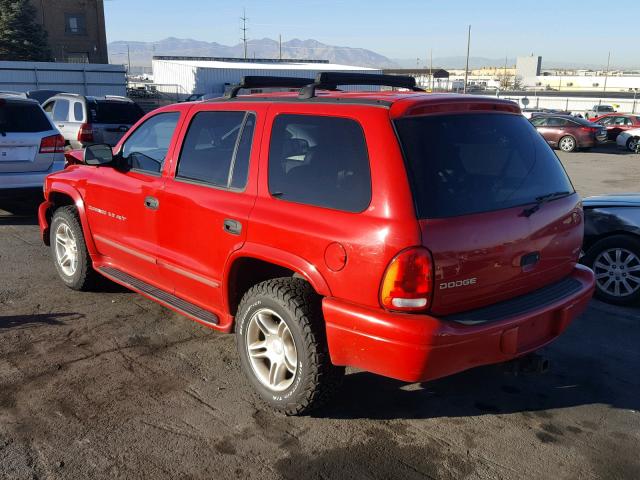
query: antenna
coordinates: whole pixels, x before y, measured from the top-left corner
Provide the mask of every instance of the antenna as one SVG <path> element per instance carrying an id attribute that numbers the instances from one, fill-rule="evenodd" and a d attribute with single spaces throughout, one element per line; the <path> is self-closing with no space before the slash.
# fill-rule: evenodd
<path id="1" fill-rule="evenodd" d="M 244 49 L 244 59 L 247 59 L 247 35 L 246 37 L 247 30 L 246 23 L 248 19 L 246 16 L 246 9 L 243 8 L 243 15 L 240 19 L 242 20 L 242 25 L 241 29 L 242 33 L 242 38 Z"/>

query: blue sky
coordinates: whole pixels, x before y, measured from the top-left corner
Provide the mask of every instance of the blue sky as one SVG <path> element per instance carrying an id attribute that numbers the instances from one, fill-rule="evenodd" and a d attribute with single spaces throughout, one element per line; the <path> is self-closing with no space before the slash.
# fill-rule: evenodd
<path id="1" fill-rule="evenodd" d="M 472 24 L 472 56 L 495 58 L 512 57 L 533 53 L 543 56 L 544 60 L 596 64 L 606 63 L 607 51 L 612 50 L 612 64 L 621 66 L 640 65 L 640 0 L 540 0 L 530 1 L 462 0 L 406 0 L 393 2 L 376 0 L 310 0 L 297 2 L 281 0 L 247 0 L 240 2 L 209 0 L 105 0 L 108 41 L 129 40 L 156 41 L 170 36 L 217 42 L 228 45 L 240 42 L 240 18 L 244 5 L 248 19 L 248 38 L 278 37 L 281 33 L 284 40 L 313 38 L 326 44 L 367 48 L 392 58 L 425 58 L 431 48 L 435 57 L 465 55 L 467 25 Z"/>

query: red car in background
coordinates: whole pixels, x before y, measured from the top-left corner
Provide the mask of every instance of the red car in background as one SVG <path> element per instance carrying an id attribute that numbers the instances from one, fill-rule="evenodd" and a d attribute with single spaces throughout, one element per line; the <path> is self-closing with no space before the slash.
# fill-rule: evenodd
<path id="1" fill-rule="evenodd" d="M 604 127 L 600 125 L 592 123 L 584 119 L 567 115 L 540 115 L 531 119 L 531 123 L 535 126 L 538 131 L 550 145 L 566 152 L 570 152 L 579 149 L 591 148 L 602 142 L 606 141 L 607 133 Z"/>
<path id="2" fill-rule="evenodd" d="M 626 130 L 637 128 L 640 128 L 640 115 L 612 113 L 610 114 L 606 114 L 590 120 L 591 122 L 596 123 L 605 127 L 607 131 L 607 140 L 615 142 L 619 134 Z"/>

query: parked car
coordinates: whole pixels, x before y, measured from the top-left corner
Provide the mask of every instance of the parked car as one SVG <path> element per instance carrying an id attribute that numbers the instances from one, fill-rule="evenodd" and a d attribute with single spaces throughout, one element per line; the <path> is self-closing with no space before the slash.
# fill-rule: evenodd
<path id="1" fill-rule="evenodd" d="M 36 101 L 9 94 L 0 94 L 0 190 L 11 189 L 28 189 L 33 188 L 42 189 L 45 175 L 64 169 L 64 157 L 63 152 L 64 140 Z"/>
<path id="2" fill-rule="evenodd" d="M 613 106 L 609 105 L 594 105 L 591 109 L 585 112 L 585 118 L 588 119 L 596 118 L 609 113 L 615 113 L 616 111 Z"/>
<path id="3" fill-rule="evenodd" d="M 594 271 L 596 280 L 596 296 L 606 302 L 622 305 L 632 305 L 640 302 L 640 193 L 606 195 L 586 198 L 583 202 L 585 215 L 585 233 L 582 262 Z"/>
<path id="4" fill-rule="evenodd" d="M 323 73 L 311 85 L 307 79 L 244 77 L 244 88 L 299 86 L 301 91 L 238 96 L 235 88 L 226 98 L 166 106 L 149 113 L 113 148 L 100 144 L 85 148 L 84 163 L 48 177 L 39 214 L 41 232 L 62 282 L 72 289 L 87 289 L 99 273 L 217 331 L 235 331 L 241 367 L 264 402 L 289 415 L 308 411 L 329 397 L 347 365 L 410 382 L 431 380 L 477 366 L 520 359 L 556 338 L 586 306 L 594 290 L 593 272 L 577 263 L 583 236 L 582 205 L 556 155 L 512 102 L 491 97 L 398 91 L 366 92 L 325 91 L 339 85 L 385 85 L 419 91 L 412 77 L 378 75 Z"/>
<path id="5" fill-rule="evenodd" d="M 93 97 L 66 93 L 56 95 L 45 102 L 43 108 L 50 116 L 64 137 L 67 145 L 76 149 L 92 144 L 107 144 L 115 146 L 122 137 L 144 114 L 141 108 L 131 100 L 124 97 L 115 96 Z"/>
<path id="6" fill-rule="evenodd" d="M 539 115 L 531 119 L 531 123 L 535 126 L 538 131 L 550 145 L 566 152 L 571 152 L 578 149 L 586 149 L 591 148 L 606 140 L 607 136 L 606 130 L 603 126 L 595 124 L 583 119 L 567 115 Z"/>
<path id="7" fill-rule="evenodd" d="M 632 152 L 639 152 L 640 148 L 640 128 L 637 128 L 624 131 L 617 136 L 616 142 L 619 147 L 623 147 Z"/>
<path id="8" fill-rule="evenodd" d="M 599 124 L 605 127 L 607 131 L 607 140 L 615 142 L 619 134 L 627 130 L 640 128 L 640 116 L 631 114 L 621 114 L 613 113 L 591 119 L 591 122 Z"/>

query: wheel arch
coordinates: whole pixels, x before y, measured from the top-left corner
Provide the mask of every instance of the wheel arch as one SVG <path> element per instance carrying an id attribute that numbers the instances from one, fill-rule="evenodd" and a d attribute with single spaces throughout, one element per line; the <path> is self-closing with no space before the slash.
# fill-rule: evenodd
<path id="1" fill-rule="evenodd" d="M 223 286 L 225 299 L 227 303 L 227 310 L 231 316 L 235 315 L 242 296 L 252 286 L 262 281 L 285 276 L 299 277 L 307 281 L 318 295 L 330 297 L 331 293 L 329 286 L 315 266 L 298 256 L 272 247 L 254 244 L 245 244 L 242 249 L 235 252 L 229 259 L 226 264 Z"/>
<path id="2" fill-rule="evenodd" d="M 627 230 L 617 230 L 617 229 L 602 233 L 589 237 L 589 239 L 585 241 L 585 245 L 584 252 L 586 258 L 590 258 L 595 252 L 594 247 L 598 242 L 607 238 L 619 235 L 625 236 L 636 239 L 636 240 L 640 240 L 640 232 L 635 232 Z"/>
<path id="3" fill-rule="evenodd" d="M 46 245 L 50 244 L 49 228 L 51 224 L 51 220 L 57 208 L 64 206 L 75 206 L 80 220 L 87 249 L 90 255 L 95 255 L 97 251 L 94 243 L 86 216 L 86 210 L 84 201 L 81 195 L 76 189 L 65 183 L 53 183 L 50 188 L 47 195 L 48 201 L 48 207 L 44 213 L 47 222 L 46 235 L 43 235 Z"/>

